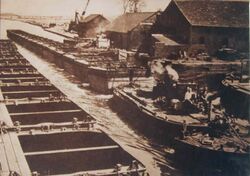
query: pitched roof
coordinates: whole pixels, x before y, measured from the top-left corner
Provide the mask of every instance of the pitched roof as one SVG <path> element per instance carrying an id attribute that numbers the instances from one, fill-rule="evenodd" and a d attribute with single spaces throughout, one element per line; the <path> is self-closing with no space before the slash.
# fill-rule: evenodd
<path id="1" fill-rule="evenodd" d="M 143 22 L 157 13 L 155 12 L 138 12 L 136 13 L 127 13 L 122 15 L 118 17 L 107 27 L 107 31 L 111 31 L 115 32 L 126 33 L 130 31 L 140 24 L 142 22 Z"/>
<path id="2" fill-rule="evenodd" d="M 224 27 L 249 28 L 249 2 L 247 1 L 241 1 L 223 0 L 225 1 L 219 0 L 173 0 L 173 1 L 177 6 L 191 25 L 198 26 L 205 26 Z"/>
<path id="3" fill-rule="evenodd" d="M 102 16 L 105 20 L 106 18 L 99 14 L 90 14 L 90 15 L 80 20 L 80 22 L 85 23 L 87 23 L 91 21 L 100 16 Z"/>
<path id="4" fill-rule="evenodd" d="M 180 44 L 166 36 L 162 34 L 152 34 L 153 39 L 154 38 L 158 41 L 165 44 L 165 45 L 172 46 L 176 46 L 180 45 Z"/>

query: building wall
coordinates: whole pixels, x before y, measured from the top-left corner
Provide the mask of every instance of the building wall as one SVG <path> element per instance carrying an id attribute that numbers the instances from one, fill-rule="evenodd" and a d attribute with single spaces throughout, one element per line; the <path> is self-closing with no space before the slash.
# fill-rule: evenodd
<path id="1" fill-rule="evenodd" d="M 158 58 L 162 58 L 163 56 L 163 58 L 167 57 L 167 58 L 169 57 L 171 53 L 175 53 L 178 54 L 180 50 L 181 51 L 187 51 L 188 46 L 186 45 L 172 46 L 168 45 L 168 46 L 163 43 L 159 42 L 155 42 L 154 46 L 155 50 L 154 53 L 154 57 Z"/>
<path id="2" fill-rule="evenodd" d="M 132 31 L 127 33 L 112 32 L 108 32 L 108 38 L 111 40 L 113 47 L 117 48 L 124 49 L 128 50 L 140 48 L 139 47 L 142 41 L 143 37 L 143 36 L 139 28 L 137 28 Z"/>
<path id="3" fill-rule="evenodd" d="M 125 49 L 128 50 L 135 49 L 139 49 L 143 43 L 147 41 L 150 35 L 152 26 L 148 25 L 143 25 L 139 24 L 133 29 L 132 29 L 126 33 L 122 33 L 116 32 L 111 31 L 107 32 L 108 38 L 112 41 L 115 48 Z M 144 21 L 142 22 L 144 23 L 154 23 L 156 19 L 156 15 L 154 15 Z"/>
<path id="4" fill-rule="evenodd" d="M 140 51 L 141 52 L 147 52 L 150 48 L 151 43 L 151 39 L 152 25 L 148 25 L 149 23 L 154 24 L 156 20 L 157 16 L 156 14 L 151 17 L 147 19 L 143 22 L 145 24 L 140 24 L 129 33 L 129 44 L 128 48 L 131 49 L 136 49 Z"/>
<path id="5" fill-rule="evenodd" d="M 128 48 L 128 35 L 127 33 L 111 32 L 107 32 L 107 36 L 111 41 L 111 46 L 115 48 L 126 49 Z"/>
<path id="6" fill-rule="evenodd" d="M 172 1 L 166 9 L 160 16 L 158 16 L 155 24 L 153 27 L 153 33 L 166 34 L 174 39 L 180 43 L 184 43 L 184 44 L 189 42 L 189 38 L 190 32 L 191 27 L 189 23 L 180 11 L 174 2 Z"/>
<path id="7" fill-rule="evenodd" d="M 140 27 L 139 25 L 138 27 L 136 27 L 133 31 L 129 32 L 129 43 L 128 48 L 129 50 L 134 49 L 138 49 L 140 46 L 144 38 L 145 38 L 144 33 Z"/>
<path id="8" fill-rule="evenodd" d="M 205 44 L 207 51 L 211 54 L 213 54 L 219 49 L 223 46 L 235 49 L 242 52 L 246 52 L 249 51 L 249 29 L 239 28 L 229 28 L 209 27 L 192 27 L 192 30 L 190 44 Z"/>
<path id="9" fill-rule="evenodd" d="M 97 17 L 93 20 L 87 23 L 80 23 L 79 33 L 81 37 L 92 38 L 96 37 L 97 34 L 101 32 L 104 32 L 105 31 L 105 27 L 108 23 L 109 25 L 109 21 L 102 17 L 103 16 L 99 16 Z"/>
<path id="10" fill-rule="evenodd" d="M 152 33 L 166 34 L 170 38 L 182 44 L 189 44 L 189 51 L 192 52 L 192 50 L 206 49 L 210 55 L 212 54 L 224 45 L 242 52 L 249 52 L 249 28 L 241 28 L 219 27 L 206 27 L 192 26 L 186 19 L 173 0 L 161 15 L 157 17 L 157 19 L 153 27 Z"/>

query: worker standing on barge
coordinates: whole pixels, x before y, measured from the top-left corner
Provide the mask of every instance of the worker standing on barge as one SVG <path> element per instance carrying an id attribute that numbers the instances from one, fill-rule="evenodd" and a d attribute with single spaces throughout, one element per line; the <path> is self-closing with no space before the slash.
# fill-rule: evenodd
<path id="1" fill-rule="evenodd" d="M 177 90 L 176 91 L 177 86 L 176 88 L 177 83 L 179 80 L 179 76 L 176 70 L 172 68 L 172 63 L 169 61 L 164 61 L 166 62 L 162 63 L 164 67 L 164 83 L 166 88 L 165 92 L 166 90 L 166 95 L 169 99 L 176 98 L 176 92 Z"/>
<path id="2" fill-rule="evenodd" d="M 132 85 L 134 76 L 134 70 L 135 69 L 131 68 L 129 70 L 129 79 L 130 85 Z"/>
<path id="3" fill-rule="evenodd" d="M 164 66 L 165 65 L 164 69 L 165 67 L 165 77 L 166 81 L 165 82 L 167 81 L 174 84 L 175 82 L 176 84 L 179 80 L 179 76 L 176 70 L 172 68 L 172 63 L 170 62 L 165 62 Z"/>

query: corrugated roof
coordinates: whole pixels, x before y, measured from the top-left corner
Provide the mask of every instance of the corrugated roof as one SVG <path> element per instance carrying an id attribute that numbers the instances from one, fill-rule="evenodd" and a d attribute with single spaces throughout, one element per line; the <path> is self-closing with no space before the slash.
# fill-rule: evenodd
<path id="1" fill-rule="evenodd" d="M 207 26 L 224 27 L 249 28 L 249 2 L 247 1 L 238 1 L 206 0 L 208 1 L 202 0 L 173 0 L 176 4 L 177 6 L 189 22 L 191 25 L 198 26 Z"/>
<path id="2" fill-rule="evenodd" d="M 130 31 L 140 24 L 142 22 L 149 18 L 155 14 L 157 13 L 155 12 L 140 12 L 136 13 L 127 13 L 122 15 L 117 18 L 107 27 L 107 31 L 111 31 L 115 32 L 126 33 Z"/>
<path id="3" fill-rule="evenodd" d="M 156 39 L 158 41 L 165 44 L 166 45 L 175 46 L 180 45 L 180 44 L 171 39 L 166 36 L 162 34 L 152 34 L 152 37 Z"/>

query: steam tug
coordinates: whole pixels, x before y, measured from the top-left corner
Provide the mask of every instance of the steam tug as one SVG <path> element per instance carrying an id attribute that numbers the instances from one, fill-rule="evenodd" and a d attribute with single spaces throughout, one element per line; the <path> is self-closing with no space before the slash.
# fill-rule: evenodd
<path id="1" fill-rule="evenodd" d="M 139 128 L 142 132 L 155 138 L 166 139 L 173 139 L 182 136 L 184 131 L 209 132 L 211 129 L 209 123 L 214 120 L 214 116 L 218 113 L 222 113 L 223 107 L 220 100 L 220 92 L 212 87 L 206 79 L 211 75 L 207 75 L 200 76 L 198 70 L 192 72 L 188 75 L 188 71 L 177 72 L 176 63 L 168 60 L 155 60 L 151 65 L 151 72 L 153 76 L 148 83 L 142 83 L 138 82 L 132 83 L 130 85 L 117 88 L 114 91 L 114 96 L 111 103 L 115 110 L 121 113 L 134 125 Z M 234 118 L 238 122 L 239 117 L 235 116 Z M 245 120 L 244 123 L 249 124 Z"/>

